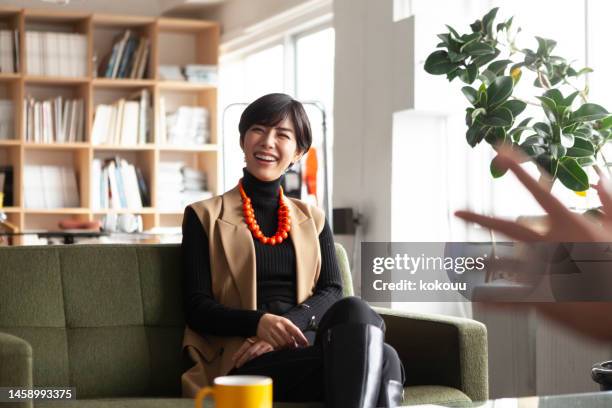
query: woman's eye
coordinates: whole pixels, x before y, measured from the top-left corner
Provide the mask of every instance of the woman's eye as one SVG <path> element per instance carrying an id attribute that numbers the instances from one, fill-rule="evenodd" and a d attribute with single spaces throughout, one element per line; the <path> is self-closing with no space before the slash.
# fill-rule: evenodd
<path id="1" fill-rule="evenodd" d="M 290 136 L 287 134 L 279 134 L 279 137 L 287 139 L 290 139 Z"/>

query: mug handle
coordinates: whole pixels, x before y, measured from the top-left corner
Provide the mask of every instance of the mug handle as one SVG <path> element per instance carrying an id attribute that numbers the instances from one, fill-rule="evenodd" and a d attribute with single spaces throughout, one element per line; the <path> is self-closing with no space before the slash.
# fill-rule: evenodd
<path id="1" fill-rule="evenodd" d="M 209 386 L 208 386 L 199 390 L 195 398 L 195 407 L 197 408 L 201 408 L 204 400 L 206 396 L 211 395 L 212 395 L 214 399 L 214 388 Z"/>

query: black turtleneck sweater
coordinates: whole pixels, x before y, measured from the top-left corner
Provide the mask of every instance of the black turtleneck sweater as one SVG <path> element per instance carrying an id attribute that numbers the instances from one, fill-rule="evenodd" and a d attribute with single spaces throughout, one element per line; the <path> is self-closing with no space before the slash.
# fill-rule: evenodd
<path id="1" fill-rule="evenodd" d="M 250 337 L 256 335 L 258 321 L 264 313 L 274 313 L 288 318 L 303 331 L 313 327 L 332 304 L 341 297 L 341 278 L 336 258 L 332 233 L 327 222 L 319 236 L 321 255 L 321 272 L 313 295 L 300 305 L 296 305 L 296 261 L 294 248 L 290 237 L 277 246 L 265 245 L 254 238 L 257 281 L 257 311 L 228 308 L 216 301 L 212 294 L 209 246 L 208 238 L 197 215 L 191 207 L 186 208 L 183 221 L 183 239 L 182 244 L 184 277 L 185 311 L 187 324 L 195 331 L 203 334 Z M 247 194 L 251 199 L 256 219 L 264 235 L 273 236 L 277 229 L 278 217 L 277 217 L 279 190 L 281 179 L 269 182 L 262 182 L 244 169 L 243 186 Z"/>

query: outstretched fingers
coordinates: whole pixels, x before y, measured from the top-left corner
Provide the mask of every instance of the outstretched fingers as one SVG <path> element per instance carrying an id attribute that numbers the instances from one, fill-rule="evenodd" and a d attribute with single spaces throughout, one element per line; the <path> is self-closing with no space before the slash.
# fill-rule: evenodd
<path id="1" fill-rule="evenodd" d="M 544 240 L 544 237 L 540 234 L 526 227 L 521 225 L 516 222 L 504 220 L 492 217 L 485 216 L 467 211 L 457 211 L 454 215 L 469 222 L 473 222 L 482 226 L 504 234 L 516 240 L 531 242 Z"/>

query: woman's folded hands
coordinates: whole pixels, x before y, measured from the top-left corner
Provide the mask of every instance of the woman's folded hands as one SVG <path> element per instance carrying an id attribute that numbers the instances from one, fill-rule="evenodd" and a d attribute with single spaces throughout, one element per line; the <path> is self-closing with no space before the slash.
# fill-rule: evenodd
<path id="1" fill-rule="evenodd" d="M 235 367 L 239 367 L 256 357 L 271 351 L 286 348 L 304 347 L 309 345 L 308 341 L 299 328 L 292 323 L 289 319 L 269 313 L 265 313 L 261 318 L 258 324 L 256 337 L 247 338 L 232 358 Z"/>

